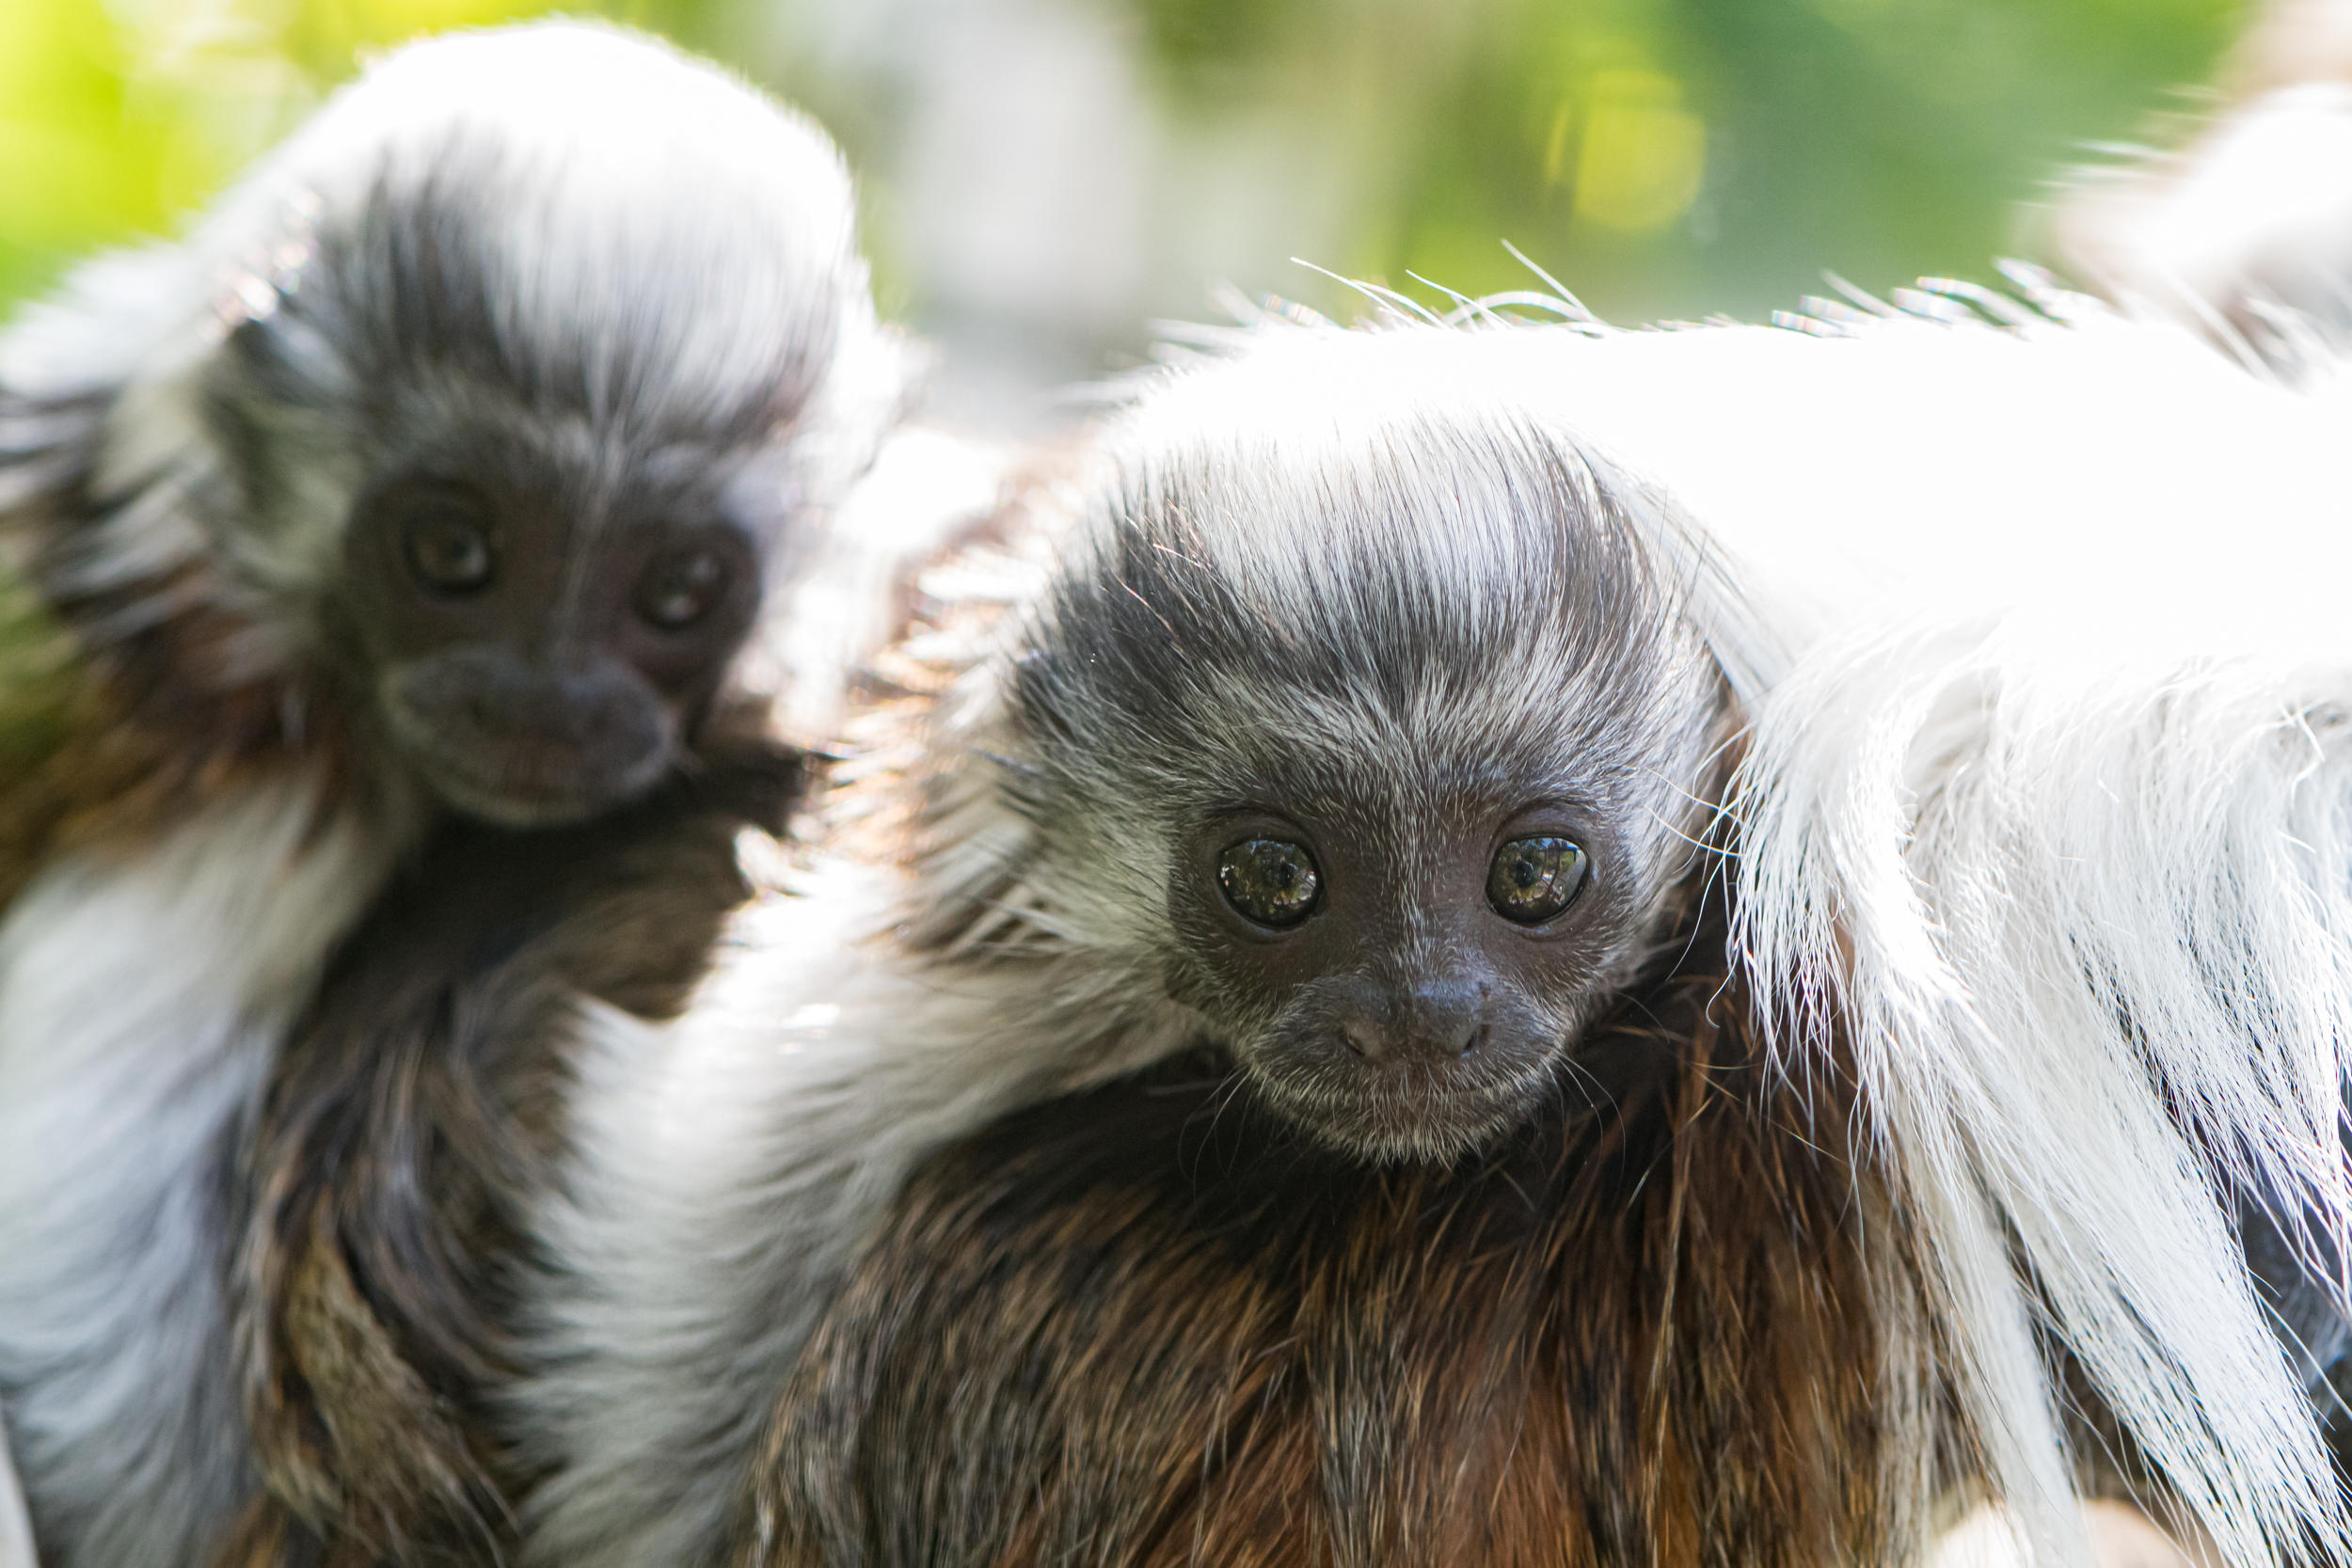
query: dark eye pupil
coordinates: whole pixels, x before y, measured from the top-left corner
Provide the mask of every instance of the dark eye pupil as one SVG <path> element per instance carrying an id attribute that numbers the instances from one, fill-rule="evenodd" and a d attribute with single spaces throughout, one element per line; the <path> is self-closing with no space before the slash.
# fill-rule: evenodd
<path id="1" fill-rule="evenodd" d="M 1487 891 L 1490 905 L 1505 918 L 1523 925 L 1537 925 L 1555 917 L 1572 903 L 1586 882 L 1590 862 L 1584 851 L 1571 840 L 1552 836 L 1533 836 L 1507 842 L 1498 852 L 1489 874 Z"/>
<path id="2" fill-rule="evenodd" d="M 1220 855 L 1216 872 L 1219 888 L 1228 903 L 1245 917 L 1260 925 L 1279 928 L 1299 924 L 1314 910 L 1319 891 L 1319 876 L 1312 858 L 1302 846 L 1272 839 L 1249 839 L 1229 846 Z"/>
<path id="3" fill-rule="evenodd" d="M 475 521 L 460 512 L 432 509 L 411 517 L 403 528 L 404 546 L 409 569 L 422 584 L 438 592 L 459 594 L 485 587 L 493 575 L 493 559 L 487 532 Z"/>
<path id="4" fill-rule="evenodd" d="M 659 562 L 646 575 L 637 595 L 638 611 L 649 622 L 667 630 L 682 629 L 706 616 L 724 593 L 728 575 L 725 563 L 711 551 L 695 551 Z"/>

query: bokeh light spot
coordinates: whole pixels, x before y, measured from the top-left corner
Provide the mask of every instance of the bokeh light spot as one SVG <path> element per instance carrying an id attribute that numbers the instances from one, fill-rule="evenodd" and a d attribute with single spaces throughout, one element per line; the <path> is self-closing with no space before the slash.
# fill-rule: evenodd
<path id="1" fill-rule="evenodd" d="M 1705 173 L 1707 137 L 1704 120 L 1685 109 L 1681 85 L 1670 77 L 1645 71 L 1620 70 L 1598 72 L 1591 81 L 1575 180 L 1574 216 L 1602 227 L 1632 234 L 1664 228 L 1688 211 L 1699 193 Z"/>

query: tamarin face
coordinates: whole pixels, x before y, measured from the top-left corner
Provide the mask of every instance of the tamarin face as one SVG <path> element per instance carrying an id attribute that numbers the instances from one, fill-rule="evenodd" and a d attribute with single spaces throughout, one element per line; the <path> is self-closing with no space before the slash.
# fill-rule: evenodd
<path id="1" fill-rule="evenodd" d="M 336 298 L 331 275 L 232 332 L 212 378 L 212 419 L 239 465 L 269 599 L 308 625 L 304 637 L 344 705 L 362 709 L 390 759 L 452 808 L 495 822 L 526 827 L 580 820 L 642 793 L 666 773 L 723 681 L 755 618 L 764 579 L 799 530 L 791 456 L 795 420 L 827 345 L 774 343 L 752 363 L 762 378 L 732 388 L 734 405 L 674 399 L 656 418 L 599 397 L 589 380 L 568 388 L 532 360 L 572 356 L 652 386 L 672 345 L 630 317 L 549 316 L 539 343 L 453 342 L 469 325 L 411 309 L 376 332 L 364 330 L 374 298 Z M 502 257 L 486 245 L 461 245 L 469 209 L 401 217 L 433 224 L 443 268 L 463 267 L 454 286 L 478 292 L 487 319 Z M 363 366 L 321 388 L 303 354 L 330 333 L 339 357 Z M 311 265 L 329 271 L 346 247 L 325 245 Z"/>
<path id="2" fill-rule="evenodd" d="M 854 240 L 847 173 L 821 133 L 717 71 L 623 32 L 560 23 L 436 40 L 398 53 L 342 93 L 223 202 L 185 245 L 136 260 L 202 314 L 163 340 L 107 412 L 72 573 L 103 585 L 197 557 L 251 671 L 286 678 L 289 710 L 315 693 L 353 714 L 365 772 L 406 777 L 451 808 L 508 826 L 576 822 L 645 791 L 679 758 L 803 526 L 869 455 L 897 402 L 896 351 L 876 325 Z"/>
<path id="3" fill-rule="evenodd" d="M 646 790 L 674 764 L 754 621 L 763 580 L 798 532 L 803 417 L 834 351 L 845 300 L 860 297 L 854 274 L 795 279 L 788 234 L 735 234 L 742 271 L 727 279 L 693 269 L 658 245 L 646 255 L 598 256 L 613 244 L 582 214 L 586 253 L 563 257 L 564 229 L 548 220 L 516 228 L 494 209 L 506 165 L 487 158 L 477 170 L 447 163 L 406 191 L 379 185 L 354 214 L 313 234 L 290 282 L 228 334 L 206 383 L 207 417 L 243 487 L 244 534 L 231 543 L 281 614 L 310 622 L 303 638 L 399 764 L 451 807 L 520 827 L 580 820 Z M 569 267 L 619 273 L 548 282 L 548 253 Z M 713 341 L 709 324 L 732 316 L 742 327 L 740 342 Z"/>
<path id="4" fill-rule="evenodd" d="M 757 605 L 767 531 L 698 471 L 670 484 L 640 472 L 600 492 L 580 484 L 556 463 L 532 475 L 510 449 L 487 463 L 467 464 L 463 451 L 445 452 L 373 483 L 361 497 L 344 536 L 344 581 L 365 689 L 390 746 L 449 804 L 490 820 L 527 825 L 581 819 L 647 789 L 667 771 L 744 638 Z"/>
<path id="5" fill-rule="evenodd" d="M 1017 808 L 1039 826 L 1029 889 L 1057 928 L 1159 984 L 1201 1017 L 1260 1098 L 1320 1141 L 1370 1160 L 1451 1160 L 1574 1089 L 1576 1041 L 1672 934 L 1709 825 L 1726 708 L 1722 683 L 1614 505 L 1575 454 L 1535 433 L 1458 418 L 1407 388 L 1350 416 L 1320 410 L 1306 394 L 1225 407 L 1213 372 L 1180 420 L 1147 405 L 1138 440 L 1013 668 L 1018 736 L 1003 777 Z"/>
<path id="6" fill-rule="evenodd" d="M 1242 809 L 1212 814 L 1176 848 L 1168 898 L 1191 993 L 1233 1021 L 1244 1061 L 1267 1100 L 1334 1142 L 1382 1158 L 1462 1148 L 1505 1129 L 1549 1088 L 1565 1050 L 1611 993 L 1619 954 L 1639 942 L 1643 900 L 1611 885 L 1616 878 L 1647 874 L 1590 789 L 1579 787 L 1572 757 L 1549 775 L 1460 781 L 1434 772 L 1427 788 L 1402 800 L 1376 790 L 1332 792 L 1303 779 L 1259 782 Z"/>

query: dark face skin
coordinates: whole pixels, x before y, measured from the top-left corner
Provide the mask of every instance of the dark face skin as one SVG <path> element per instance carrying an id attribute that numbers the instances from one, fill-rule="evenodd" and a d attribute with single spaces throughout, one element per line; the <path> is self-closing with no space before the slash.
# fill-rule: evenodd
<path id="1" fill-rule="evenodd" d="M 753 535 L 715 503 L 677 499 L 599 507 L 592 524 L 552 486 L 485 483 L 446 473 L 409 472 L 380 479 L 360 498 L 345 537 L 347 596 L 375 707 L 392 744 L 434 792 L 454 809 L 506 826 L 542 826 L 582 820 L 649 789 L 676 760 L 684 738 L 711 699 L 756 610 L 760 562 Z"/>
<path id="2" fill-rule="evenodd" d="M 1554 1088 L 1565 1053 L 1605 999 L 1639 906 L 1607 825 L 1568 801 L 1534 795 L 1450 802 L 1403 832 L 1392 811 L 1335 809 L 1239 810 L 1204 822 L 1181 849 L 1172 904 L 1204 1006 L 1237 1022 L 1235 1051 L 1263 1097 L 1327 1144 L 1372 1160 L 1450 1159 L 1516 1124 Z"/>

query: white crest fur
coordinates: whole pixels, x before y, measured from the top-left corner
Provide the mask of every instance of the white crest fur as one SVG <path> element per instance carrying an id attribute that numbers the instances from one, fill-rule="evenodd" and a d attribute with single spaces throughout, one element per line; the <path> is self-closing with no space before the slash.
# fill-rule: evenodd
<path id="1" fill-rule="evenodd" d="M 2052 296 L 2053 322 L 1852 321 L 1839 339 L 1743 327 L 1595 337 L 1543 330 L 1474 333 L 1454 353 L 1561 418 L 1669 505 L 1672 539 L 1702 538 L 1715 563 L 1693 600 L 1749 717 L 1751 751 L 1736 793 L 1738 936 L 1766 1007 L 1799 1022 L 1843 1014 L 1884 1144 L 1900 1166 L 1946 1291 L 1964 1393 L 2003 1492 L 2054 1560 L 2079 1551 L 2032 1325 L 2041 1309 L 2011 1263 L 2027 1263 L 2056 1331 L 2233 1561 L 2266 1561 L 2307 1528 L 2324 1554 L 2343 1546 L 2342 1507 L 2312 1419 L 2247 1286 L 2216 1190 L 2246 1178 L 2313 1203 L 2323 1235 L 2342 1236 L 2348 1211 L 2337 1127 L 2351 1006 L 2343 706 L 2352 689 L 2341 594 L 2352 487 L 2340 383 L 2296 393 L 2258 381 L 2181 334 Z"/>
<path id="2" fill-rule="evenodd" d="M 503 308 L 519 324 L 553 320 L 616 321 L 675 312 L 672 372 L 681 387 L 725 385 L 743 356 L 835 325 L 810 316 L 807 300 L 834 297 L 840 280 L 864 277 L 854 248 L 853 197 L 838 154 L 821 131 L 717 68 L 692 60 L 648 38 L 595 24 L 545 23 L 434 39 L 384 56 L 245 177 L 183 242 L 103 258 L 79 270 L 57 299 L 12 326 L 0 367 L 10 385 L 60 389 L 171 377 L 175 342 L 199 354 L 223 319 L 266 304 L 273 284 L 300 269 L 310 234 L 326 213 L 351 211 L 381 188 L 397 197 L 423 184 L 455 146 L 493 147 Z M 736 261 L 756 255 L 760 293 L 739 297 L 739 314 L 704 315 L 688 309 Z"/>
<path id="3" fill-rule="evenodd" d="M 2028 1265 L 2057 1332 L 2234 1561 L 2262 1561 L 2307 1528 L 2327 1552 L 2343 1544 L 2341 1507 L 2312 1421 L 2249 1291 L 2215 1189 L 2249 1177 L 2313 1203 L 2330 1237 L 2347 1217 L 2337 1130 L 2351 995 L 2343 705 L 2352 691 L 2340 595 L 2352 493 L 2339 388 L 2295 394 L 2252 379 L 2172 329 L 2137 325 L 2054 297 L 2064 323 L 1855 322 L 1845 339 L 1735 328 L 1589 338 L 1544 331 L 1476 333 L 1498 371 L 1669 501 L 1677 537 L 1703 537 L 1730 597 L 1698 610 L 1749 716 L 1751 751 L 1735 796 L 1739 938 L 1766 1007 L 1800 1022 L 1843 1013 L 1883 1139 L 1905 1177 L 1947 1293 L 1964 1393 L 2004 1493 L 2054 1559 L 2078 1550 L 2031 1324 L 2038 1313 L 2009 1250 Z"/>
<path id="4" fill-rule="evenodd" d="M 1729 678 L 1750 736 L 1735 795 L 1737 942 L 1787 1052 L 1816 1049 L 1822 1019 L 1840 1016 L 1940 1291 L 1956 1381 L 1997 1493 L 2051 1563 L 2081 1560 L 2067 1462 L 2035 1325 L 2045 1321 L 2234 1562 L 2344 1553 L 2346 1526 L 2311 1413 L 2245 1282 L 2221 1196 L 2247 1180 L 2309 1203 L 2317 1239 L 2352 1235 L 2337 1125 L 2352 1004 L 2352 834 L 2345 792 L 2352 688 L 2352 449 L 2339 384 L 2267 385 L 2173 328 L 2135 323 L 2029 284 L 2030 306 L 1956 289 L 1907 296 L 1915 313 L 1852 311 L 1802 330 L 1724 327 L 1639 333 L 1518 325 L 1261 325 L 1151 379 L 1125 428 L 1346 429 L 1420 399 L 1459 428 L 1533 424 L 1576 453 L 1677 579 L 1681 604 Z M 966 782 L 939 821 L 928 898 L 977 896 L 1046 971 L 894 959 L 888 933 L 856 937 L 821 881 L 757 927 L 684 1022 L 595 1117 L 583 1195 L 550 1228 L 599 1305 L 560 1307 L 546 1400 L 570 1473 L 548 1496 L 536 1560 L 622 1563 L 679 1555 L 721 1527 L 755 1422 L 848 1249 L 911 1159 L 1099 1051 L 1104 1019 L 1078 1042 L 1050 1006 L 1096 932 L 1018 872 L 1028 829 L 984 786 Z M 1460 451 L 1354 448 L 1340 440 L 1328 460 L 1382 467 L 1400 522 L 1449 515 L 1464 496 Z M 692 1159 L 621 1152 L 653 1134 L 620 1117 L 708 1094 L 728 1113 L 684 1128 Z M 628 1532 L 647 1480 L 694 1502 L 658 1524 L 662 1553 Z M 712 1072 L 694 1053 L 717 1030 L 737 1070 Z M 879 918 L 889 898 L 860 890 L 848 904 Z"/>

